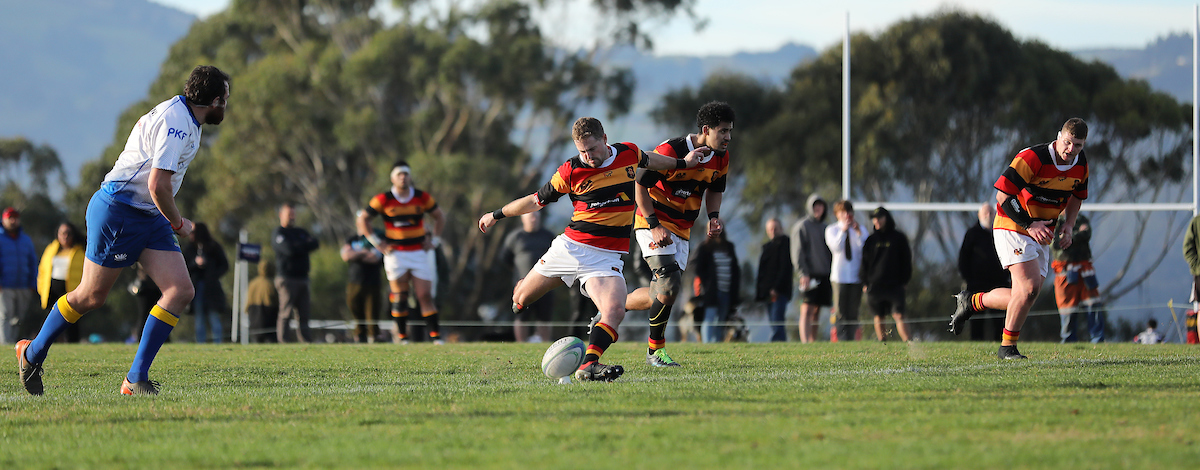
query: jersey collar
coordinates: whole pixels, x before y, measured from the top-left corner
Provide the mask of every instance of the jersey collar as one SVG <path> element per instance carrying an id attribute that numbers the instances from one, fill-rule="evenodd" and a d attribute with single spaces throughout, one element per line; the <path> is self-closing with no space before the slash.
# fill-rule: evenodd
<path id="1" fill-rule="evenodd" d="M 698 134 L 688 134 L 685 139 L 689 152 L 694 151 L 696 147 L 693 142 L 693 139 L 698 139 Z M 703 156 L 699 159 L 699 163 L 702 164 L 708 163 L 716 154 L 716 150 L 710 148 L 710 152 Z"/>
<path id="2" fill-rule="evenodd" d="M 188 104 L 188 101 L 186 97 L 182 95 L 177 96 L 184 105 L 185 109 L 187 109 L 188 113 L 196 127 L 199 128 L 200 124 L 196 118 L 191 108 Z"/>
<path id="3" fill-rule="evenodd" d="M 410 186 L 407 193 L 403 195 L 399 194 L 394 187 L 391 190 L 392 195 L 398 202 L 405 203 L 409 202 L 415 195 L 415 189 Z"/>

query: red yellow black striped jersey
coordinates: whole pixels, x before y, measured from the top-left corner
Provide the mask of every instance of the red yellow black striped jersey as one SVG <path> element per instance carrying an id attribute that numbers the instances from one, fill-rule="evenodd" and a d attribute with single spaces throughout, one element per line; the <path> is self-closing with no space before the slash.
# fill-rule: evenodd
<path id="1" fill-rule="evenodd" d="M 1015 196 L 1034 221 L 1049 221 L 1051 229 L 1056 225 L 1058 217 L 1066 207 L 1071 196 L 1084 201 L 1088 195 L 1087 187 L 1089 178 L 1089 171 L 1085 153 L 1081 152 L 1071 165 L 1062 165 L 1063 169 L 1056 165 L 1051 142 L 1034 146 L 1021 151 L 999 178 L 994 187 L 1003 192 Z M 993 229 L 1009 230 L 1028 235 L 1027 231 L 1022 228 L 1005 214 L 1002 207 L 998 204 Z"/>
<path id="2" fill-rule="evenodd" d="M 564 232 L 569 239 L 590 246 L 607 251 L 627 253 L 635 207 L 633 187 L 637 168 L 646 167 L 648 156 L 633 143 L 617 143 L 610 145 L 613 156 L 600 168 L 590 168 L 577 156 L 569 160 L 559 167 L 549 181 L 537 193 L 537 202 L 543 206 L 556 201 L 564 195 L 569 195 L 574 209 L 572 220 Z"/>
<path id="3" fill-rule="evenodd" d="M 424 225 L 424 215 L 438 208 L 435 198 L 423 191 L 412 188 L 413 196 L 405 202 L 401 202 L 391 190 L 374 196 L 364 210 L 370 215 L 381 215 L 385 224 L 385 242 L 394 249 L 402 251 L 413 251 L 422 249 L 426 233 Z"/>
<path id="4" fill-rule="evenodd" d="M 674 234 L 685 240 L 689 239 L 690 231 L 699 214 L 705 191 L 725 192 L 729 163 L 729 152 L 714 152 L 706 160 L 702 159 L 700 164 L 690 169 L 678 169 L 657 171 L 644 169 L 637 182 L 647 188 L 653 202 L 655 214 L 661 224 Z M 685 136 L 668 140 L 659 145 L 655 151 L 663 155 L 681 158 L 695 149 L 689 137 Z M 649 228 L 648 223 L 639 209 L 634 224 L 634 229 Z"/>

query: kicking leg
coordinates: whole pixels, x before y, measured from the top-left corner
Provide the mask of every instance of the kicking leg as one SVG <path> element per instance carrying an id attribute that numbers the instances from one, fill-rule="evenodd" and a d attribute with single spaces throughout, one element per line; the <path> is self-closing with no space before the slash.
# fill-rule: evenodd
<path id="1" fill-rule="evenodd" d="M 88 312 L 103 305 L 122 268 L 109 268 L 101 266 L 90 260 L 85 258 L 81 282 L 76 289 L 59 298 L 50 311 L 39 332 L 33 340 L 23 340 L 18 342 L 16 347 L 20 377 L 25 389 L 31 394 L 40 396 L 43 392 L 43 385 L 41 379 L 42 364 L 48 355 L 48 350 L 55 339 Z"/>

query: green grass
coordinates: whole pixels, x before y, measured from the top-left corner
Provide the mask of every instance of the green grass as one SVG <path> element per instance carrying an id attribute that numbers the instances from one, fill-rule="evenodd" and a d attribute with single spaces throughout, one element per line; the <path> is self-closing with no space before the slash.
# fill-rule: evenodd
<path id="1" fill-rule="evenodd" d="M 544 345 L 495 344 L 258 346 L 170 344 L 160 354 L 151 376 L 164 384 L 159 397 L 122 397 L 116 391 L 134 353 L 133 345 L 59 345 L 46 363 L 46 396 L 30 398 L 19 386 L 13 365 L 0 391 L 0 468 L 191 467 L 429 468 L 435 467 L 695 469 L 699 468 L 1196 468 L 1200 455 L 1200 348 L 1184 345 L 1157 346 L 1025 343 L 1021 350 L 1033 359 L 1007 363 L 995 359 L 995 343 L 841 344 L 670 344 L 671 353 L 685 367 L 667 370 L 647 367 L 642 343 L 631 341 L 612 346 L 604 362 L 625 364 L 627 373 L 615 383 L 554 384 L 539 372 Z"/>

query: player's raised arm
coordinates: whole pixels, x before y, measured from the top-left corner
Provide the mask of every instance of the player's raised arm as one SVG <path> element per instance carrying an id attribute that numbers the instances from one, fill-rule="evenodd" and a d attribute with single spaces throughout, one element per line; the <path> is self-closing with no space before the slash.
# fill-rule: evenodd
<path id="1" fill-rule="evenodd" d="M 682 159 L 672 157 L 653 152 L 647 152 L 647 162 L 645 168 L 652 170 L 666 170 L 675 169 L 692 168 L 699 164 L 700 158 L 711 150 L 707 147 L 699 147 L 689 153 Z"/>
<path id="2" fill-rule="evenodd" d="M 486 233 L 488 228 L 496 224 L 497 220 L 507 217 L 518 216 L 537 211 L 541 209 L 543 205 L 539 203 L 538 195 L 534 193 L 518 199 L 517 199 L 506 204 L 500 209 L 485 214 L 479 219 L 478 226 L 480 231 Z"/>

